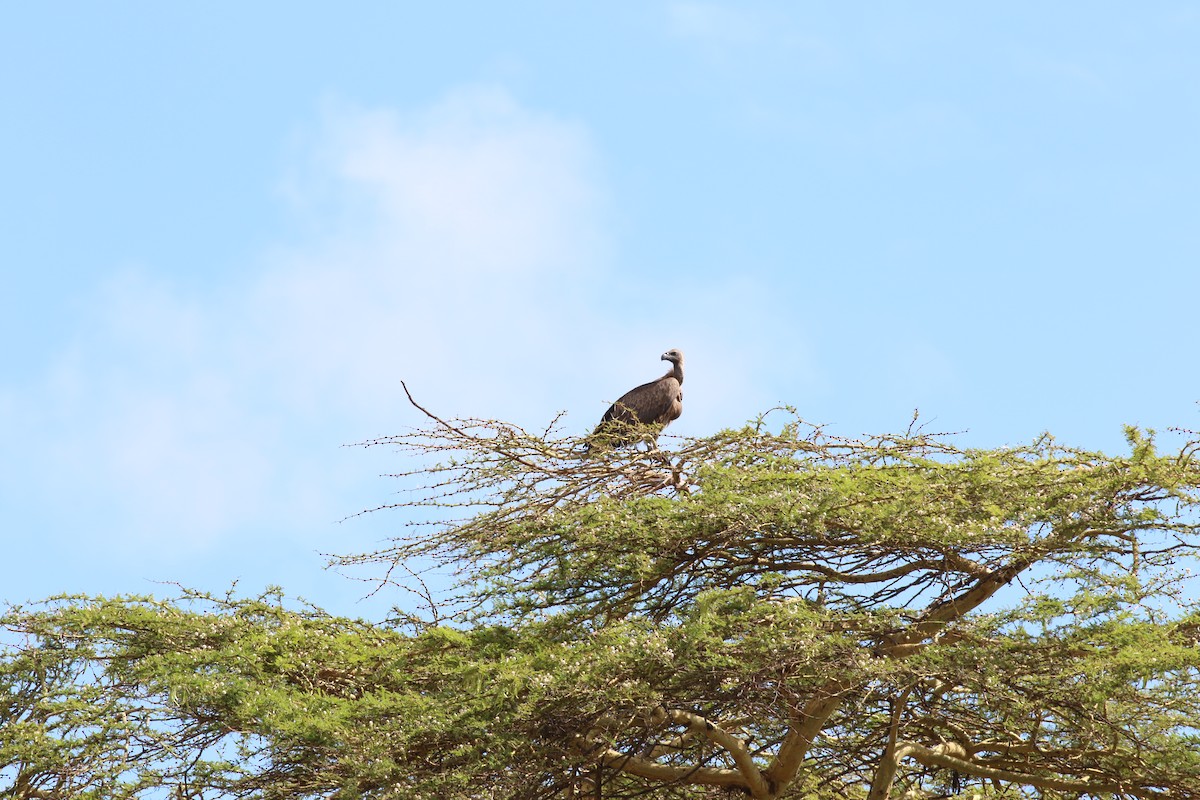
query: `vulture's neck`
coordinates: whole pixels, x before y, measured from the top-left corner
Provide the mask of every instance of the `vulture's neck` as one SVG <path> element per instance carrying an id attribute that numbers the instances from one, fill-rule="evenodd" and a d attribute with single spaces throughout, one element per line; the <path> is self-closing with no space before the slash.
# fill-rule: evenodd
<path id="1" fill-rule="evenodd" d="M 684 375 L 682 362 L 678 363 L 673 363 L 672 368 L 663 377 L 674 377 L 680 385 L 683 383 Z"/>

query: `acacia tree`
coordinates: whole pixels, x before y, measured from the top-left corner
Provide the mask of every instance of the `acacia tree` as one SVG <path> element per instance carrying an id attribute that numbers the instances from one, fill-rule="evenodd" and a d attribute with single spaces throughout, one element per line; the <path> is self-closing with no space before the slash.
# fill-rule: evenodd
<path id="1" fill-rule="evenodd" d="M 23 797 L 56 797 L 107 781 L 100 796 L 132 795 L 170 785 L 179 797 L 662 797 L 847 798 L 931 797 L 959 791 L 978 797 L 1200 798 L 1200 608 L 1186 571 L 1200 544 L 1200 438 L 1185 431 L 1172 451 L 1160 452 L 1152 433 L 1128 430 L 1129 454 L 1112 456 L 1062 446 L 1047 435 L 1023 447 L 976 451 L 919 430 L 852 441 L 791 420 L 671 444 L 588 453 L 577 439 L 486 421 L 445 421 L 430 415 L 429 427 L 365 444 L 399 448 L 417 459 L 402 496 L 409 527 L 383 551 L 338 557 L 337 564 L 375 567 L 382 583 L 412 588 L 420 605 L 379 624 L 340 619 L 269 596 L 248 600 L 187 593 L 175 601 L 63 599 L 44 607 L 13 610 L 4 621 L 29 639 L 11 652 L 0 677 L 16 690 L 0 733 L 0 759 Z M 455 573 L 454 590 L 431 592 L 426 572 Z"/>

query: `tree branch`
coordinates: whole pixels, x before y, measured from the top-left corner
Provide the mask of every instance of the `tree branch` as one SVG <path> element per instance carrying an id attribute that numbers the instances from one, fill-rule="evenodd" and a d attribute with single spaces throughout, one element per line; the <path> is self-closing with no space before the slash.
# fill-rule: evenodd
<path id="1" fill-rule="evenodd" d="M 668 717 L 673 723 L 685 725 L 691 730 L 699 731 L 711 742 L 725 749 L 730 755 L 738 769 L 745 779 L 746 786 L 754 798 L 769 798 L 771 793 L 767 782 L 752 757 L 743 740 L 733 735 L 699 715 L 680 710 L 668 711 Z"/>
<path id="2" fill-rule="evenodd" d="M 646 724 L 653 728 L 669 723 L 687 728 L 677 741 L 682 746 L 695 736 L 702 736 L 708 741 L 726 751 L 735 764 L 735 769 L 697 765 L 668 765 L 657 762 L 655 748 L 651 748 L 639 755 L 623 753 L 598 741 L 597 728 L 606 727 L 602 721 L 594 731 L 581 739 L 580 744 L 583 749 L 600 744 L 604 749 L 600 757 L 604 764 L 633 775 L 666 782 L 682 781 L 717 786 L 742 788 L 759 800 L 768 800 L 772 795 L 769 785 L 743 740 L 698 714 L 682 710 L 667 710 L 658 707 L 647 715 Z"/>
<path id="3" fill-rule="evenodd" d="M 982 604 L 1037 560 L 1032 556 L 1023 556 L 1002 569 L 996 570 L 968 590 L 929 609 L 921 620 L 904 631 L 887 638 L 876 648 L 876 655 L 894 658 L 902 658 L 912 654 L 925 645 L 925 643 L 952 622 L 962 617 Z"/>
<path id="4" fill-rule="evenodd" d="M 844 694 L 849 687 L 842 681 L 831 681 L 824 686 L 817 695 L 807 703 L 799 714 L 791 719 L 789 729 L 773 761 L 765 773 L 768 781 L 777 794 L 795 778 L 813 741 L 828 719 L 841 704 Z"/>
<path id="5" fill-rule="evenodd" d="M 603 765 L 615 768 L 632 775 L 668 783 L 685 781 L 689 783 L 726 787 L 747 788 L 745 777 L 740 770 L 728 768 L 662 764 L 647 757 L 623 753 L 611 747 L 607 747 L 599 754 Z"/>
<path id="6" fill-rule="evenodd" d="M 956 743 L 948 743 L 930 747 L 910 742 L 903 742 L 898 745 L 892 758 L 898 764 L 902 759 L 910 757 L 926 766 L 941 767 L 984 778 L 1007 781 L 1026 786 L 1072 792 L 1083 792 L 1092 794 L 1111 793 L 1155 800 L 1167 800 L 1168 795 L 1155 790 L 1116 782 L 1094 782 L 1071 780 L 1026 773 L 992 767 L 972 760 L 964 747 Z M 885 800 L 889 796 L 886 792 L 882 795 Z M 891 771 L 894 776 L 894 766 Z"/>
<path id="7" fill-rule="evenodd" d="M 886 800 L 900 761 L 895 756 L 896 749 L 898 744 L 898 733 L 905 706 L 912 691 L 910 686 L 893 705 L 891 719 L 888 730 L 888 739 L 884 754 L 879 763 L 873 778 L 867 800 Z"/>

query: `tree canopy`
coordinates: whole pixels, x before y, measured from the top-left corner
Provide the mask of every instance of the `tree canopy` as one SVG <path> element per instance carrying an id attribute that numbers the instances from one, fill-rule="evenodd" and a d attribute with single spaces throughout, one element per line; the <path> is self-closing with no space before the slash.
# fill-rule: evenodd
<path id="1" fill-rule="evenodd" d="M 399 504 L 376 510 L 402 513 L 406 531 L 378 552 L 337 556 L 335 563 L 375 569 L 381 591 L 410 590 L 391 620 L 345 619 L 287 601 L 277 590 L 252 598 L 182 590 L 172 599 L 66 597 L 7 611 L 8 644 L 0 669 L 9 700 L 0 710 L 0 782 L 16 797 L 174 797 L 501 798 L 886 798 L 913 797 L 1200 798 L 1200 605 L 1190 572 L 1200 543 L 1200 435 L 1127 430 L 1128 453 L 1116 456 L 1065 446 L 1048 435 L 1022 446 L 974 450 L 911 426 L 900 435 L 838 438 L 780 411 L 740 430 L 672 442 L 668 449 L 627 448 L 585 455 L 578 439 L 490 421 L 430 419 L 428 427 L 364 444 L 397 448 L 410 459 Z M 453 588 L 440 589 L 433 574 L 454 574 Z"/>

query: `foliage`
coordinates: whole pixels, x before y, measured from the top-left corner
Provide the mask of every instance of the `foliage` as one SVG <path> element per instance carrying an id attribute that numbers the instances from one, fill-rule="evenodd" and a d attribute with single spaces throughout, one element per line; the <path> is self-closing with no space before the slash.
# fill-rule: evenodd
<path id="1" fill-rule="evenodd" d="M 923 797 L 1196 798 L 1200 795 L 1200 609 L 1186 571 L 1198 547 L 1199 442 L 1184 432 L 1176 449 L 1162 454 L 1153 434 L 1129 429 L 1130 453 L 1118 457 L 1061 446 L 1048 435 L 1022 447 L 976 451 L 918 430 L 865 440 L 838 439 L 790 418 L 778 431 L 765 423 L 660 450 L 639 447 L 584 455 L 579 441 L 487 421 L 431 420 L 432 427 L 368 444 L 399 447 L 420 459 L 408 480 L 410 532 L 379 552 L 340 557 L 340 564 L 381 565 L 381 582 L 408 585 L 425 605 L 382 624 L 346 619 L 285 603 L 277 591 L 252 599 L 187 592 L 174 600 L 61 598 L 3 616 L 15 640 L 0 665 L 10 703 L 0 709 L 0 774 L 16 797 L 152 797 L 196 797 L 478 798 L 661 797 L 852 798 Z M 442 597 L 422 582 L 423 569 L 455 570 L 459 584 Z"/>

